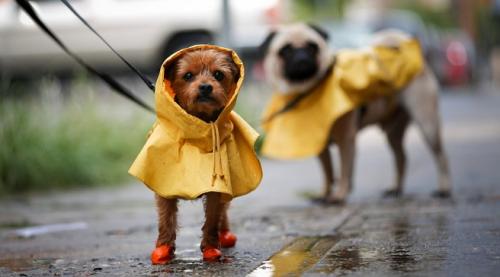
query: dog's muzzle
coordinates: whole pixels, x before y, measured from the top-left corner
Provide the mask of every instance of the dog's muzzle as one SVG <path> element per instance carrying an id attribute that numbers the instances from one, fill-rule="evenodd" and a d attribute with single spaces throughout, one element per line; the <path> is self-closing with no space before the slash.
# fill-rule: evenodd
<path id="1" fill-rule="evenodd" d="M 299 49 L 294 52 L 294 54 L 284 60 L 284 74 L 286 78 L 290 81 L 295 82 L 299 82 L 304 81 L 316 75 L 318 71 L 318 66 L 315 57 L 311 55 L 307 51 Z"/>

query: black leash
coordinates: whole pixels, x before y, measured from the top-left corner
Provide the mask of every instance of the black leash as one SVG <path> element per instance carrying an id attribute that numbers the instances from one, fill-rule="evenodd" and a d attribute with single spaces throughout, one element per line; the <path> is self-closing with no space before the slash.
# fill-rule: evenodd
<path id="1" fill-rule="evenodd" d="M 115 53 L 129 68 L 136 73 L 153 92 L 155 91 L 155 88 L 152 82 L 141 72 L 118 53 L 100 34 L 81 16 L 67 0 L 61 0 L 62 3 L 68 7 L 75 16 L 79 18 L 81 22 L 85 25 L 97 36 L 101 39 L 101 41 L 107 45 L 113 53 Z"/>
<path id="2" fill-rule="evenodd" d="M 110 76 L 95 69 L 86 63 L 78 56 L 71 51 L 67 47 L 49 28 L 45 25 L 31 5 L 27 0 L 16 0 L 17 4 L 25 11 L 40 28 L 48 35 L 69 55 L 73 58 L 88 71 L 94 74 L 100 78 L 118 93 L 134 102 L 149 111 L 154 112 L 154 109 L 133 94 Z"/>
<path id="3" fill-rule="evenodd" d="M 276 117 L 279 115 L 284 113 L 290 110 L 296 106 L 300 101 L 308 95 L 311 93 L 307 92 L 305 93 L 301 93 L 287 103 L 279 110 L 270 115 L 262 120 L 262 124 L 265 124 L 271 121 Z"/>

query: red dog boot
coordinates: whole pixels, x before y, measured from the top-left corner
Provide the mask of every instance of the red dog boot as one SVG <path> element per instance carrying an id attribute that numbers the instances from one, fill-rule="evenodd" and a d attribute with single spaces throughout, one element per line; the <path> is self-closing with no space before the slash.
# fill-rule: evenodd
<path id="1" fill-rule="evenodd" d="M 211 246 L 207 246 L 202 250 L 203 254 L 203 260 L 208 262 L 217 261 L 221 258 L 222 254 L 220 250 L 215 247 Z"/>
<path id="2" fill-rule="evenodd" d="M 236 243 L 237 239 L 236 235 L 228 230 L 224 230 L 219 233 L 219 241 L 220 245 L 224 248 L 227 248 L 234 247 Z"/>
<path id="3" fill-rule="evenodd" d="M 151 261 L 153 265 L 163 265 L 167 263 L 173 259 L 174 255 L 175 248 L 171 247 L 167 245 L 162 245 L 160 246 L 159 246 L 152 252 L 151 257 Z"/>

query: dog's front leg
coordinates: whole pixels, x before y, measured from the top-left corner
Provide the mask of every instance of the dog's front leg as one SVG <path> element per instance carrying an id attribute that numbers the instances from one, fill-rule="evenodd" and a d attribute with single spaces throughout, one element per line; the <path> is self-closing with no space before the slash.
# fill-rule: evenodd
<path id="1" fill-rule="evenodd" d="M 353 137 L 345 141 L 338 144 L 339 148 L 341 163 L 341 175 L 338 184 L 337 188 L 332 196 L 328 202 L 335 204 L 342 204 L 347 196 L 351 189 L 355 151 L 355 138 Z"/>
<path id="2" fill-rule="evenodd" d="M 158 213 L 158 230 L 159 232 L 157 242 L 157 246 L 164 245 L 168 245 L 175 248 L 176 231 L 177 227 L 177 199 L 167 199 L 157 195 L 155 195 Z"/>
<path id="3" fill-rule="evenodd" d="M 215 260 L 220 258 L 221 256 L 219 241 L 218 237 L 219 233 L 220 222 L 224 208 L 225 204 L 221 202 L 221 194 L 216 192 L 210 192 L 206 194 L 204 208 L 205 206 L 205 222 L 202 228 L 203 235 L 202 236 L 202 241 L 200 247 L 203 253 L 204 260 Z"/>
<path id="4" fill-rule="evenodd" d="M 158 230 L 159 232 L 156 244 L 156 248 L 151 255 L 151 260 L 153 264 L 166 264 L 173 258 L 175 250 L 175 244 L 177 224 L 177 199 L 167 199 L 155 194 L 155 197 L 158 214 Z"/>
<path id="5" fill-rule="evenodd" d="M 327 201 L 331 195 L 333 185 L 334 181 L 334 171 L 331 154 L 329 149 L 329 145 L 327 145 L 317 158 L 319 158 L 324 175 L 324 189 L 323 194 L 321 198 L 322 201 Z"/>

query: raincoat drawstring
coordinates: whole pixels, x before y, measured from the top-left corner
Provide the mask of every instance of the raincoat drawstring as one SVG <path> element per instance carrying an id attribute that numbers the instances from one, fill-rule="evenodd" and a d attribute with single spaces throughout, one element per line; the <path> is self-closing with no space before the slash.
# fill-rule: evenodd
<path id="1" fill-rule="evenodd" d="M 224 179 L 224 175 L 222 167 L 222 157 L 220 151 L 220 137 L 218 127 L 214 122 L 210 123 L 212 134 L 212 143 L 213 159 L 213 163 L 212 186 L 214 186 L 216 178 L 219 176 L 222 179 Z"/>

